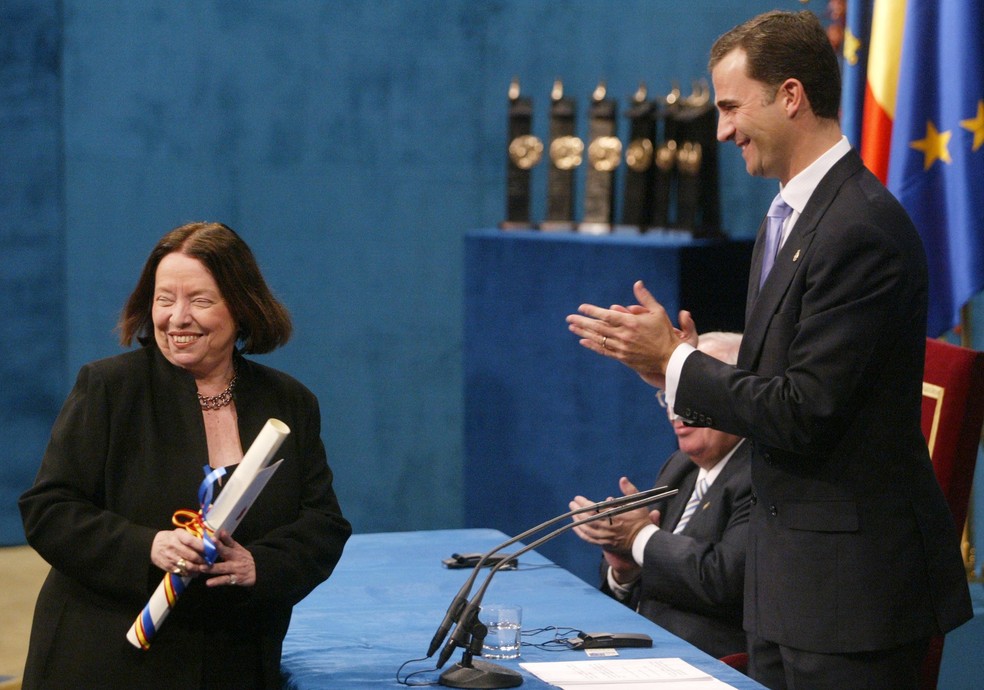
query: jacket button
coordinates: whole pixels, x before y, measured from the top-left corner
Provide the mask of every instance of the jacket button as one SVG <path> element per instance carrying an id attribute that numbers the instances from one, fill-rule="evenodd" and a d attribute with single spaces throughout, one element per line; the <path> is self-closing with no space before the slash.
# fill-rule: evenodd
<path id="1" fill-rule="evenodd" d="M 752 493 L 751 496 L 750 501 L 752 505 L 756 505 L 758 501 L 758 498 L 756 494 Z"/>
<path id="2" fill-rule="evenodd" d="M 770 452 L 766 451 L 767 452 L 763 452 L 762 456 L 766 463 L 771 463 L 772 461 L 772 457 Z"/>
<path id="3" fill-rule="evenodd" d="M 769 510 L 770 515 L 774 517 L 778 515 L 778 510 L 775 504 L 771 504 L 773 505 L 770 505 Z"/>

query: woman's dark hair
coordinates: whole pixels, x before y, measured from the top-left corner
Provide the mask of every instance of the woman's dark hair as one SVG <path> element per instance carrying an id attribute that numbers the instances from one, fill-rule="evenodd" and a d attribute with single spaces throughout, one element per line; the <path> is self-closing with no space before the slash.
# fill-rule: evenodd
<path id="1" fill-rule="evenodd" d="M 238 328 L 237 339 L 244 353 L 267 353 L 286 343 L 292 334 L 292 322 L 286 307 L 272 294 L 263 277 L 251 250 L 235 231 L 222 223 L 194 222 L 171 230 L 154 247 L 144 266 L 138 282 L 123 308 L 117 327 L 122 345 L 129 346 L 134 338 L 144 346 L 153 341 L 152 305 L 157 268 L 163 258 L 171 253 L 178 252 L 199 260 L 213 276 Z"/>
<path id="2" fill-rule="evenodd" d="M 775 91 L 786 79 L 794 78 L 802 83 L 812 110 L 817 117 L 836 120 L 839 116 L 841 89 L 841 79 L 837 57 L 819 20 L 812 12 L 804 10 L 796 13 L 773 11 L 759 15 L 730 30 L 717 39 L 711 50 L 709 65 L 711 71 L 727 55 L 737 49 L 745 51 L 747 76 Z"/>

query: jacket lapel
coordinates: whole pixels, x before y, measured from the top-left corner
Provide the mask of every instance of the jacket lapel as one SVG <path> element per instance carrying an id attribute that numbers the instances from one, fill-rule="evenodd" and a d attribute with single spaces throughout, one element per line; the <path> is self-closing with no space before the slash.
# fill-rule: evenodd
<path id="1" fill-rule="evenodd" d="M 670 505 L 666 515 L 660 518 L 661 529 L 667 529 L 671 531 L 675 528 L 689 501 L 694 489 L 699 471 L 698 466 L 688 459 L 686 463 L 686 472 L 675 482 L 669 485 L 678 488 L 678 492 Z"/>
<path id="2" fill-rule="evenodd" d="M 818 185 L 777 256 L 775 263 L 762 289 L 758 291 L 758 277 L 760 273 L 763 230 L 761 227 L 753 253 L 751 275 L 747 300 L 745 329 L 741 345 L 738 366 L 747 369 L 754 369 L 757 365 L 768 325 L 778 308 L 796 272 L 806 263 L 804 259 L 814 238 L 819 223 L 845 181 L 855 174 L 863 165 L 857 153 L 852 149 L 835 164 Z"/>

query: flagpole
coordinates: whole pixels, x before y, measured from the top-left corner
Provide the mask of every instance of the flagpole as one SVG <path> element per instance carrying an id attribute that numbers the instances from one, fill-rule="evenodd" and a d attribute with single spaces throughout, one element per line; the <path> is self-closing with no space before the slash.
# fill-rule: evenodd
<path id="1" fill-rule="evenodd" d="M 975 487 L 972 482 L 969 496 L 967 516 L 963 531 L 961 543 L 961 551 L 963 555 L 966 571 L 970 582 L 984 582 L 984 567 L 979 575 L 976 570 L 976 554 L 974 520 Z M 972 310 L 969 301 L 961 309 L 961 319 L 960 338 L 962 347 L 973 349 L 972 317 L 971 319 Z M 982 441 L 984 441 L 984 430 L 982 430 Z"/>

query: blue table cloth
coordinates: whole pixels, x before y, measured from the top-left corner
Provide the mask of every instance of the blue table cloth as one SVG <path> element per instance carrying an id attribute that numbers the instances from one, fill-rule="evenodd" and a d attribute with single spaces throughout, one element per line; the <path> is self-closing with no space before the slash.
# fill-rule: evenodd
<path id="1" fill-rule="evenodd" d="M 499 531 L 487 529 L 470 529 L 353 535 L 333 576 L 297 606 L 285 641 L 282 666 L 286 687 L 295 690 L 357 690 L 361 688 L 403 687 L 395 677 L 402 663 L 425 656 L 427 648 L 450 603 L 471 571 L 446 569 L 440 562 L 454 553 L 483 552 L 508 539 Z M 517 571 L 503 570 L 495 575 L 483 601 L 516 603 L 523 607 L 523 631 L 552 626 L 576 628 L 588 632 L 632 632 L 648 634 L 653 640 L 653 648 L 618 650 L 620 658 L 677 657 L 741 690 L 761 686 L 599 592 L 574 575 L 532 551 L 520 557 Z M 588 658 L 583 650 L 547 651 L 524 645 L 520 659 L 496 662 L 524 674 L 523 688 L 551 688 L 519 667 L 520 662 L 581 660 Z M 410 664 L 403 672 L 428 670 L 414 681 L 437 680 L 436 654 L 431 659 Z M 545 642 L 554 633 L 543 633 L 523 641 Z M 444 668 L 462 660 L 457 649 Z M 487 570 L 483 570 L 474 589 L 481 585 Z"/>

